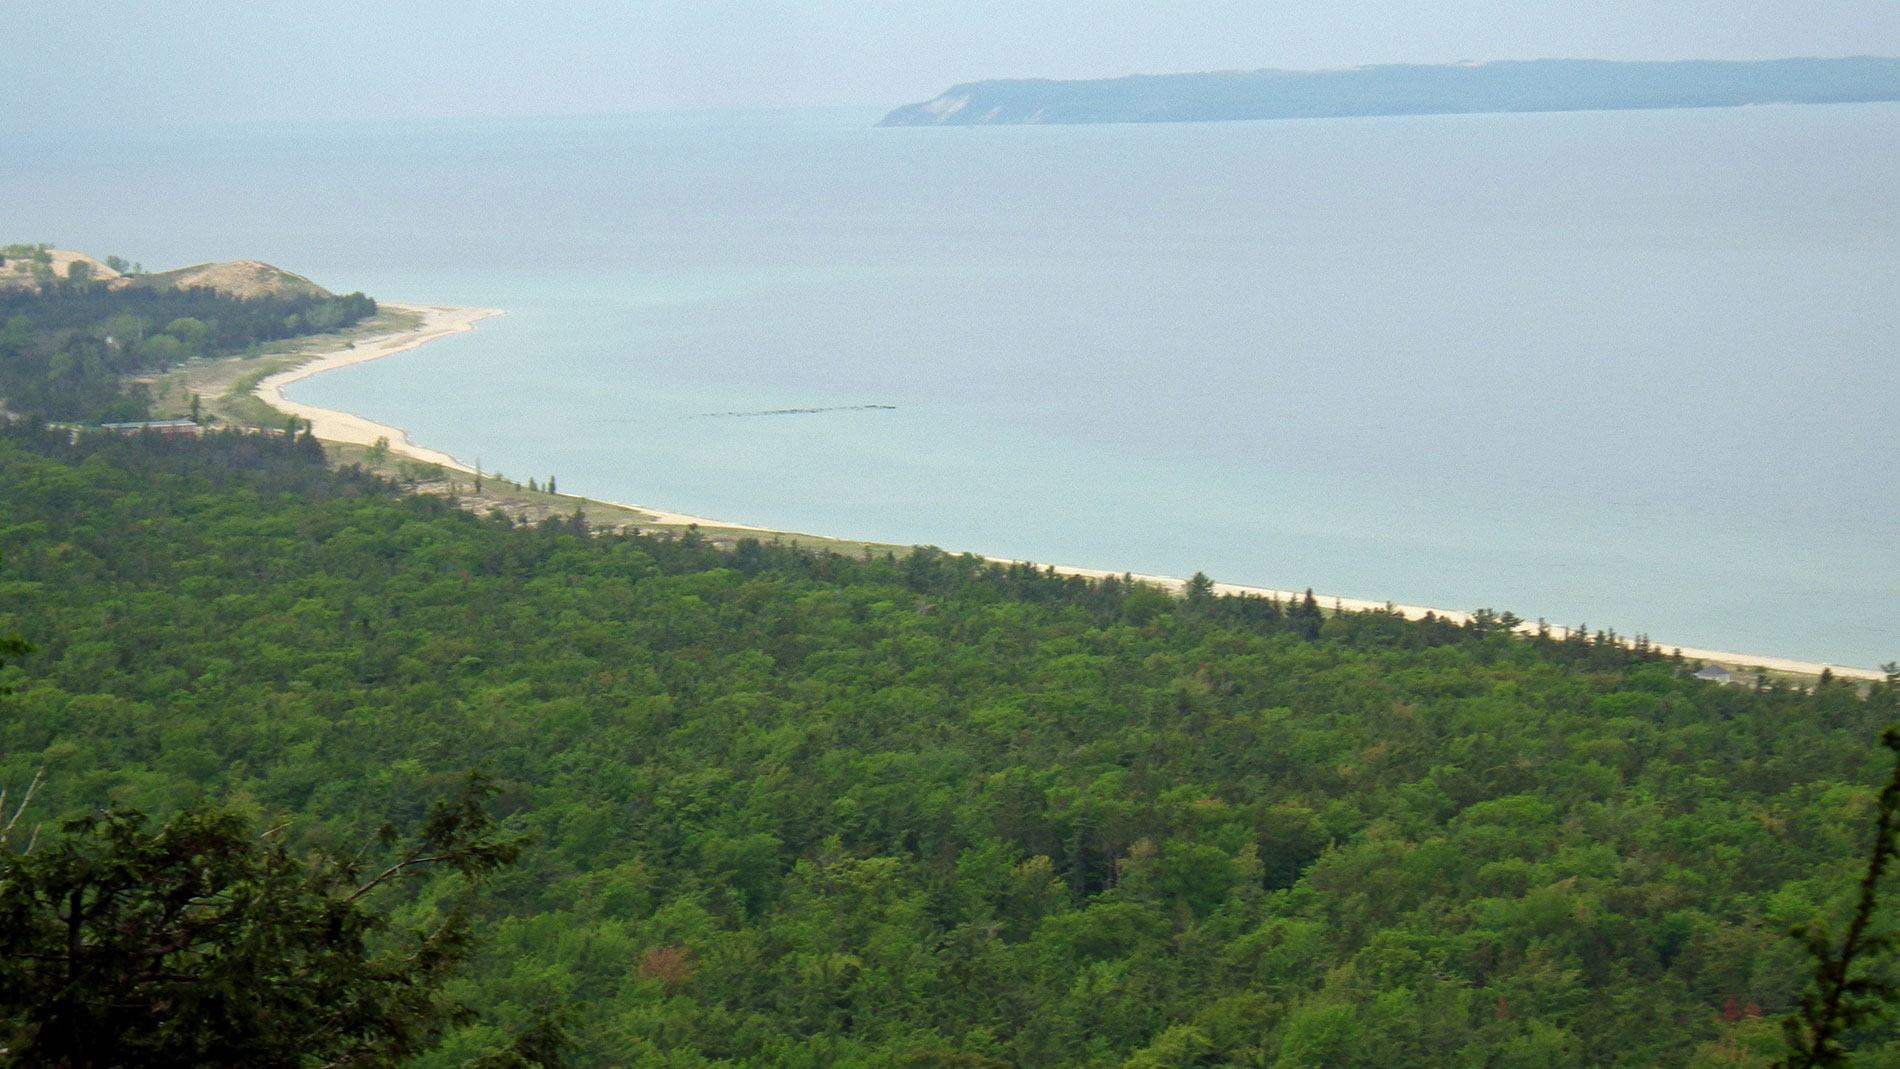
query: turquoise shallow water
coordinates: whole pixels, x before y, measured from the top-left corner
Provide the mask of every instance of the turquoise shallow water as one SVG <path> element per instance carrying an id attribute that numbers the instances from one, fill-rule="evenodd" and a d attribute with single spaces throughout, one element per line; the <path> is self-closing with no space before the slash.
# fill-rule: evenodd
<path id="1" fill-rule="evenodd" d="M 1678 643 L 1868 666 L 1900 657 L 1895 348 L 1900 341 L 1900 108 L 1879 105 L 1123 127 L 878 130 L 841 113 L 189 131 L 149 137 L 59 137 L 20 146 L 31 163 L 0 178 L 16 238 L 118 253 L 158 266 L 254 257 L 390 300 L 506 308 L 470 335 L 300 383 L 292 395 L 408 428 L 416 440 L 517 476 L 557 474 L 564 491 L 771 526 L 1036 559 L 1462 608 L 1488 606 Z M 725 417 L 797 407 L 833 412 Z"/>

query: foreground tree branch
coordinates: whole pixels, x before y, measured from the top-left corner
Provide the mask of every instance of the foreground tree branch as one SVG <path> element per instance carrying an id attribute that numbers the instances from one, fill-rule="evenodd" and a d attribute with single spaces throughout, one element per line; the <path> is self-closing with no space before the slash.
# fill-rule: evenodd
<path id="1" fill-rule="evenodd" d="M 1880 794 L 1873 842 L 1866 871 L 1861 880 L 1855 912 L 1838 951 L 1834 949 L 1832 936 L 1824 922 L 1796 927 L 1791 934 L 1805 942 L 1816 963 L 1814 984 L 1801 998 L 1796 1012 L 1785 1019 L 1783 1025 L 1792 1054 L 1776 1064 L 1774 1069 L 1814 1069 L 1849 1065 L 1848 1054 L 1841 1040 L 1846 1033 L 1882 1015 L 1900 993 L 1893 983 L 1869 972 L 1869 968 L 1896 945 L 1893 934 L 1873 930 L 1882 878 L 1900 850 L 1900 728 L 1890 727 L 1882 734 L 1882 744 L 1897 755 L 1894 776 Z"/>
<path id="2" fill-rule="evenodd" d="M 389 1065 L 429 1049 L 466 1011 L 442 990 L 471 947 L 468 925 L 459 905 L 427 931 L 390 932 L 386 914 L 371 907 L 370 892 L 397 874 L 440 864 L 476 880 L 518 856 L 522 840 L 502 835 L 482 804 L 493 789 L 474 777 L 457 800 L 438 804 L 423 827 L 374 880 L 361 882 L 356 862 L 321 853 L 293 858 L 280 835 L 258 835 L 247 817 L 218 806 L 194 806 L 152 831 L 144 813 L 112 810 L 67 824 L 61 837 L 30 854 L 0 856 L 0 1039 L 12 1064 L 77 1066 L 147 1064 Z"/>

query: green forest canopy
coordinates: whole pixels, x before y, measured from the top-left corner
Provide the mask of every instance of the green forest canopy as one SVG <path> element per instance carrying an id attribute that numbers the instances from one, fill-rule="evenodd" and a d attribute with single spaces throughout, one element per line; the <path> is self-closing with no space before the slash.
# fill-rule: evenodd
<path id="1" fill-rule="evenodd" d="M 109 289 L 91 284 L 60 282 L 40 290 L 0 288 L 0 401 L 7 410 L 48 419 L 98 422 L 143 420 L 149 418 L 149 402 L 141 386 L 127 383 L 128 377 L 167 369 L 191 357 L 232 355 L 272 341 L 349 327 L 376 312 L 376 303 L 359 292 L 340 297 L 293 295 L 235 298 L 208 288 L 169 289 L 155 288 Z"/>
<path id="2" fill-rule="evenodd" d="M 1873 741 L 1895 714 L 1895 686 L 1752 689 L 1703 683 L 1655 652 L 1244 598 L 1174 598 L 1138 584 L 1070 578 L 923 549 L 903 558 L 845 558 L 748 541 L 727 552 L 688 538 L 590 534 L 581 516 L 528 528 L 325 466 L 312 440 L 226 434 L 195 441 L 44 435 L 21 423 L 0 434 L 0 628 L 40 647 L 0 669 L 0 785 L 47 777 L 35 814 L 48 823 L 113 803 L 175 813 L 209 796 L 281 815 L 300 844 L 343 847 L 385 821 L 412 822 L 473 768 L 494 778 L 499 812 L 535 842 L 480 907 L 481 946 L 460 991 L 487 1015 L 418 1064 L 459 1064 L 551 1004 L 571 1011 L 578 1064 L 684 1066 L 1401 1066 L 1766 1065 L 1810 967 L 1788 926 L 1841 911 L 1858 877 L 1884 757 Z M 1883 1029 L 1851 1037 L 1868 1065 L 1900 1064 L 1900 1046 Z M 395 907 L 395 923 L 425 925 L 440 905 L 426 885 Z"/>

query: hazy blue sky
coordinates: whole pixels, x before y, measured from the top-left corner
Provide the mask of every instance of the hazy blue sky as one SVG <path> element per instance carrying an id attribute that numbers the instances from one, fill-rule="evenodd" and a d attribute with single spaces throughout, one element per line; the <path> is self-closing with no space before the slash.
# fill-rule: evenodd
<path id="1" fill-rule="evenodd" d="M 1091 77 L 1215 69 L 1298 68 L 1502 58 L 1768 58 L 1801 55 L 1900 54 L 1900 11 L 1893 0 L 1330 0 L 1208 0 L 1180 5 L 1143 0 L 751 0 L 125 0 L 103 4 L 55 0 L 0 0 L 0 38 L 7 42 L 7 75 L 0 83 L 0 125 L 52 126 L 126 122 L 545 114 L 789 105 L 894 105 L 927 98 L 957 82 L 1006 76 Z"/>

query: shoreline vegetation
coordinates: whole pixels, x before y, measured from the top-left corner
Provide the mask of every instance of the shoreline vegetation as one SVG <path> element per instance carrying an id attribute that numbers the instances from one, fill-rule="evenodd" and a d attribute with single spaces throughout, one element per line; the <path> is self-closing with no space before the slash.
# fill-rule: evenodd
<path id="1" fill-rule="evenodd" d="M 553 515 L 588 510 L 590 521 L 601 517 L 608 525 L 683 530 L 694 528 L 714 542 L 761 535 L 814 549 L 906 552 L 909 548 L 764 528 L 623 503 L 605 502 L 533 488 L 520 492 L 513 481 L 444 452 L 415 444 L 406 431 L 356 415 L 299 403 L 285 397 L 283 388 L 315 375 L 410 350 L 436 340 L 472 330 L 482 320 L 505 314 L 501 310 L 383 303 L 377 318 L 346 334 L 318 339 L 320 344 L 289 354 L 294 361 L 280 368 L 225 379 L 236 384 L 225 397 L 227 411 L 241 410 L 246 400 L 304 422 L 340 462 L 381 461 L 391 454 L 415 463 L 397 470 L 415 490 L 444 493 L 477 512 L 495 509 Z M 1653 647 L 1744 674 L 1773 673 L 1816 678 L 1827 671 L 1837 678 L 1870 681 L 1886 678 L 1880 670 L 1689 647 L 1651 640 Z M 1330 595 L 1314 595 L 1322 608 L 1345 612 L 1388 611 L 1415 620 L 1430 614 L 1460 624 L 1473 620 L 1474 613 Z M 1288 602 L 1304 598 L 1307 593 L 1215 581 L 1212 593 L 1257 596 Z M 1132 573 L 1065 565 L 1046 565 L 1057 574 L 1094 578 L 1123 577 Z M 1189 581 L 1169 576 L 1132 575 L 1133 579 L 1179 594 Z M 429 478 L 414 465 L 438 467 L 445 477 Z M 1552 625 L 1549 633 L 1561 640 L 1572 629 Z M 1535 633 L 1537 623 L 1520 625 L 1520 632 Z M 236 365 L 241 357 L 207 363 Z M 987 558 L 1003 564 L 1028 563 L 999 558 Z M 497 497 L 500 486 L 517 491 Z M 252 408 L 250 422 L 264 423 Z M 487 496 L 476 490 L 481 475 Z"/>

